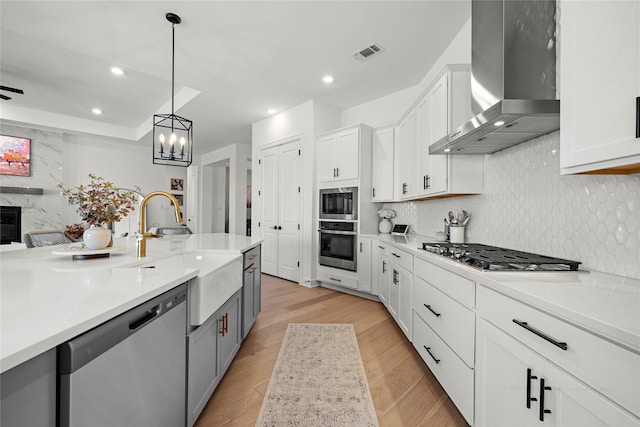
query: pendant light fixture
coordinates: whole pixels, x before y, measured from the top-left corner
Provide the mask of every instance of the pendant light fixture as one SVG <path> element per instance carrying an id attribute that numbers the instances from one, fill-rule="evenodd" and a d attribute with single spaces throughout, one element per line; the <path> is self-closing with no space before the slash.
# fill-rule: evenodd
<path id="1" fill-rule="evenodd" d="M 156 164 L 188 167 L 192 162 L 193 136 L 192 121 L 174 114 L 174 80 L 175 58 L 175 25 L 181 23 L 181 18 L 177 15 L 173 13 L 167 13 L 166 18 L 172 25 L 172 73 L 171 80 L 172 86 L 171 91 L 171 114 L 158 114 L 154 115 L 153 136 L 153 163 Z"/>

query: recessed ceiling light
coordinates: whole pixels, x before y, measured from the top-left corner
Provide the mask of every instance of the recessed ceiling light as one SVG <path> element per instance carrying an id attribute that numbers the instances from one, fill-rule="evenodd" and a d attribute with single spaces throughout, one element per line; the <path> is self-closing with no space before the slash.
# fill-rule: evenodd
<path id="1" fill-rule="evenodd" d="M 494 126 L 498 127 L 504 125 L 505 122 L 503 121 L 496 121 L 494 124 Z"/>
<path id="2" fill-rule="evenodd" d="M 267 109 L 267 113 L 269 114 L 273 114 L 277 111 L 276 110 L 272 108 L 268 108 L 270 109 Z"/>
<path id="3" fill-rule="evenodd" d="M 331 83 L 335 80 L 334 79 L 332 76 L 328 75 L 327 75 L 323 77 L 323 81 L 326 83 Z"/>
<path id="4" fill-rule="evenodd" d="M 116 75 L 120 76 L 124 74 L 124 70 L 123 69 L 119 67 L 114 66 L 112 67 L 111 68 L 111 72 Z"/>
<path id="5" fill-rule="evenodd" d="M 93 108 L 92 111 L 93 114 L 98 115 L 100 115 L 104 112 L 101 109 L 97 108 Z"/>

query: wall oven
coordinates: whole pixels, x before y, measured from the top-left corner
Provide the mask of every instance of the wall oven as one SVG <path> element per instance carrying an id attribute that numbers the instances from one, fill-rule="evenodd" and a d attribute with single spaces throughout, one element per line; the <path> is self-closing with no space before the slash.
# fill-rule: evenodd
<path id="1" fill-rule="evenodd" d="M 353 271 L 357 271 L 357 243 L 357 224 L 354 222 L 320 221 L 319 232 L 319 264 L 325 266 Z"/>
<path id="2" fill-rule="evenodd" d="M 320 189 L 319 202 L 320 207 L 319 218 L 324 219 L 357 220 L 358 187 L 347 187 L 341 188 Z"/>

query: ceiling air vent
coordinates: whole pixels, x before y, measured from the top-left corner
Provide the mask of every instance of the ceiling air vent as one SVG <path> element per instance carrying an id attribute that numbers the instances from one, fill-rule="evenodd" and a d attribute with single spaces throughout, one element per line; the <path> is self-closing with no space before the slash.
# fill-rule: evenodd
<path id="1" fill-rule="evenodd" d="M 385 50 L 379 45 L 375 44 L 371 44 L 353 55 L 355 59 L 360 60 L 358 61 L 363 61 L 383 52 Z"/>

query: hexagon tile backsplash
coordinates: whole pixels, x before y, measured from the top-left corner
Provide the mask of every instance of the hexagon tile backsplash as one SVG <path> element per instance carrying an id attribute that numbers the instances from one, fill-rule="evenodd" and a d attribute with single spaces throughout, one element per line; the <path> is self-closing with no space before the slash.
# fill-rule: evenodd
<path id="1" fill-rule="evenodd" d="M 415 233 L 430 236 L 444 228 L 443 219 L 449 210 L 458 212 L 464 209 L 472 215 L 466 231 L 466 242 L 481 243 L 580 261 L 584 268 L 640 279 L 640 175 L 559 175 L 559 132 L 555 132 L 485 157 L 484 193 L 480 195 L 418 202 L 384 204 L 398 212 L 394 222 L 409 224 Z"/>

